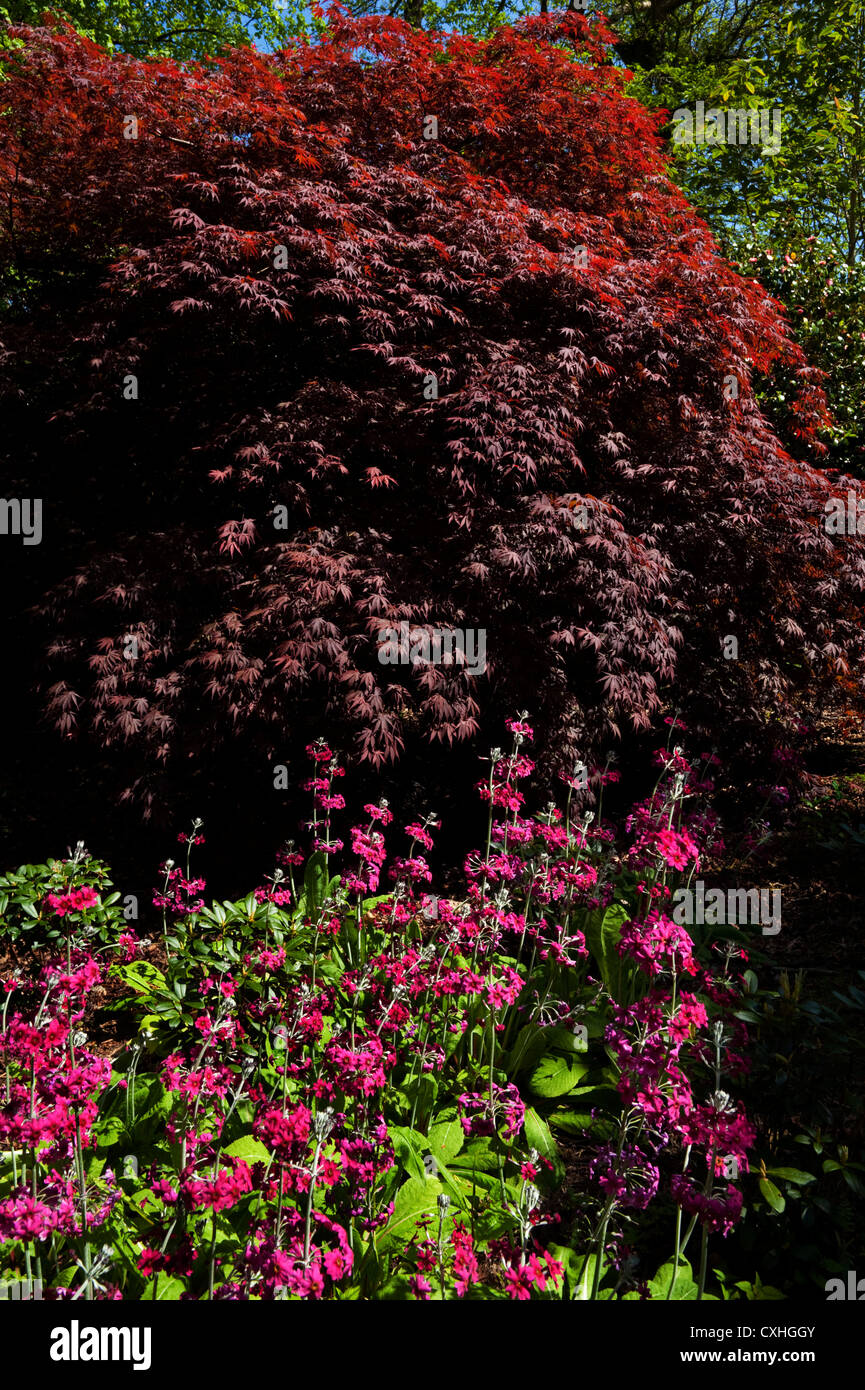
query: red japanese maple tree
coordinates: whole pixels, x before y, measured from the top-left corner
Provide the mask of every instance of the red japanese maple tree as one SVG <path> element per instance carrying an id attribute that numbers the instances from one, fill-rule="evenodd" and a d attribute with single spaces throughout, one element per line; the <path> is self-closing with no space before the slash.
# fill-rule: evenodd
<path id="1" fill-rule="evenodd" d="M 815 467 L 826 409 L 818 378 L 791 341 L 779 305 L 724 264 L 706 227 L 670 182 L 655 121 L 626 94 L 626 77 L 608 62 L 608 33 L 576 14 L 504 28 L 488 42 L 419 33 L 398 20 L 351 20 L 334 11 L 327 40 L 269 56 L 240 51 L 199 66 L 108 55 L 63 27 L 19 32 L 0 118 L 0 215 L 7 310 L 1 363 L 10 475 L 45 498 L 45 544 L 66 545 L 72 572 L 39 605 L 51 626 L 46 704 L 59 729 L 132 749 L 139 768 L 130 790 L 146 803 L 157 793 L 153 771 L 231 741 L 267 752 L 322 730 L 375 764 L 398 756 L 409 728 L 439 740 L 465 740 L 502 713 L 528 706 L 548 752 L 587 754 L 609 737 L 644 728 L 672 704 L 716 742 L 754 750 L 860 660 L 865 553 L 861 539 L 826 535 L 823 504 L 842 487 Z M 445 666 L 383 666 L 377 658 L 382 629 L 401 623 L 486 630 L 486 674 Z M 786 454 L 754 400 L 751 383 L 780 366 L 795 374 L 801 459 Z"/>

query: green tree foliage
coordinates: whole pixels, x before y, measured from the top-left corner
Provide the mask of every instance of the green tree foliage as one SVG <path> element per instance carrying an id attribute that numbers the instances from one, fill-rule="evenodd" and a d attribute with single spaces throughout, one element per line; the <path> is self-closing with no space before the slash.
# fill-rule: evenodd
<path id="1" fill-rule="evenodd" d="M 865 475 L 865 443 L 862 427 L 865 405 L 865 270 L 861 264 L 850 267 L 838 253 L 826 249 L 812 236 L 799 251 L 774 251 L 766 245 L 746 245 L 739 269 L 759 280 L 787 309 L 796 336 L 810 362 L 827 373 L 826 386 L 835 422 L 826 439 L 831 448 L 825 465 L 860 477 Z M 795 383 L 780 372 L 770 386 L 757 389 L 763 408 L 774 420 L 789 447 L 794 438 L 785 425 Z"/>
<path id="2" fill-rule="evenodd" d="M 753 144 L 730 143 L 730 121 L 726 121 L 726 144 L 671 143 L 674 175 L 688 197 L 711 225 L 724 249 L 784 304 L 798 339 L 812 362 L 827 372 L 826 389 L 836 423 L 828 437 L 832 465 L 860 474 L 865 460 L 862 420 L 865 398 L 863 260 L 865 233 L 863 94 L 865 87 L 865 11 L 859 0 L 741 4 L 734 0 L 698 5 L 656 3 L 619 15 L 620 53 L 635 69 L 631 92 L 652 108 L 670 111 L 669 136 L 674 132 L 673 112 L 704 102 L 706 110 L 781 111 L 781 139 L 777 154 Z M 778 380 L 761 400 L 784 435 L 789 393 Z"/>
<path id="3" fill-rule="evenodd" d="M 47 10 L 66 19 L 80 32 L 110 50 L 126 51 L 138 57 L 168 54 L 179 60 L 199 57 L 225 47 L 254 44 L 271 48 L 281 46 L 299 28 L 296 6 L 276 0 L 235 0 L 227 5 L 218 0 L 142 0 L 14 0 L 6 0 L 0 7 L 0 20 L 17 24 L 40 25 Z"/>
<path id="4" fill-rule="evenodd" d="M 698 100 L 721 111 L 780 109 L 782 118 L 780 147 L 776 154 L 752 144 L 731 143 L 728 121 L 726 144 L 676 144 L 676 170 L 683 188 L 729 248 L 747 239 L 800 248 L 812 236 L 853 267 L 865 250 L 862 184 L 865 150 L 861 117 L 865 69 L 865 11 L 858 0 L 822 0 L 816 5 L 787 4 L 767 7 L 759 33 L 737 47 L 723 26 L 708 24 L 702 33 L 692 34 L 689 52 L 681 53 L 671 37 L 670 49 L 652 69 L 636 68 L 632 93 L 653 108 L 693 108 Z"/>

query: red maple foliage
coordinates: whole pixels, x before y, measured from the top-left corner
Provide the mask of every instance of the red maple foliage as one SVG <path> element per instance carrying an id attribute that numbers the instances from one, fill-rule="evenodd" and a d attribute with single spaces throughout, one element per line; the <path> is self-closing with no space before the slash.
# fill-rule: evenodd
<path id="1" fill-rule="evenodd" d="M 349 19 L 334 10 L 327 39 L 268 56 L 241 50 L 197 66 L 109 55 L 64 27 L 19 31 L 0 119 L 0 221 L 9 305 L 0 368 L 12 473 L 25 462 L 44 488 L 47 538 L 66 519 L 76 532 L 75 572 L 40 604 L 53 629 L 46 705 L 60 730 L 134 748 L 140 770 L 131 794 L 153 798 L 153 771 L 230 740 L 268 750 L 321 729 L 375 764 L 398 756 L 408 727 L 447 742 L 472 737 L 489 717 L 529 705 L 544 748 L 566 755 L 647 725 L 671 704 L 721 745 L 752 749 L 857 664 L 864 646 L 858 604 L 865 582 L 864 541 L 824 533 L 823 502 L 840 489 L 812 464 L 826 412 L 818 376 L 791 341 L 780 306 L 721 260 L 709 230 L 670 182 L 656 121 L 627 95 L 603 25 L 574 14 L 505 28 L 488 41 L 421 33 L 394 19 Z M 440 666 L 381 666 L 376 655 L 381 629 L 401 622 L 487 630 L 486 675 Z M 798 381 L 799 460 L 783 451 L 750 386 L 780 365 Z M 739 660 L 724 659 L 725 636 L 738 637 Z"/>

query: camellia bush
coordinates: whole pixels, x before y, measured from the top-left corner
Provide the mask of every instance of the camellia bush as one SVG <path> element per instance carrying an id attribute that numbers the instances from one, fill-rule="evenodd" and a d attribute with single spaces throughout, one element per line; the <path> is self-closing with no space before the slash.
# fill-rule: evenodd
<path id="1" fill-rule="evenodd" d="M 335 9 L 322 40 L 266 55 L 240 50 L 195 65 L 111 55 L 64 27 L 15 31 L 0 119 L 4 469 L 22 496 L 43 499 L 43 545 L 57 574 L 38 601 L 45 628 L 44 704 L 57 730 L 109 750 L 127 795 L 151 811 L 205 755 L 233 747 L 258 768 L 290 744 L 297 754 L 325 720 L 332 741 L 378 766 L 399 757 L 409 737 L 454 742 L 491 729 L 507 710 L 531 704 L 542 763 L 641 730 L 677 706 L 700 737 L 741 761 L 785 740 L 805 707 L 819 707 L 862 656 L 863 538 L 825 533 L 825 501 L 842 486 L 817 468 L 827 416 L 819 376 L 792 342 L 778 303 L 722 261 L 709 231 L 669 180 L 656 120 L 627 95 L 603 25 L 574 14 L 504 28 L 487 41 L 420 33 L 393 19 L 351 20 Z M 387 628 L 482 630 L 487 661 L 481 673 L 459 664 L 382 665 Z M 778 371 L 800 458 L 782 448 L 751 389 Z"/>
<path id="2" fill-rule="evenodd" d="M 751 1161 L 756 1136 L 739 1094 L 750 1064 L 748 1028 L 761 936 L 753 924 L 681 924 L 675 902 L 722 840 L 716 816 L 706 806 L 718 760 L 710 753 L 688 759 L 672 739 L 657 751 L 658 785 L 616 831 L 582 806 L 580 778 L 564 778 L 562 806 L 530 815 L 524 789 L 533 771 L 531 727 L 521 718 L 509 721 L 513 748 L 495 751 L 478 790 L 489 808 L 486 847 L 466 857 L 464 897 L 437 897 L 427 861 L 437 823 L 431 816 L 397 829 L 387 804 L 370 803 L 345 841 L 339 829 L 341 769 L 324 739 L 311 744 L 312 856 L 286 846 L 270 879 L 241 901 L 207 903 L 191 859 L 204 838 L 200 821 L 181 837 L 181 862 L 165 861 L 153 900 L 158 916 L 149 939 L 127 920 L 129 907 L 81 845 L 69 859 L 24 867 L 0 879 L 0 943 L 6 956 L 0 1036 L 0 1272 L 41 1279 L 48 1299 L 344 1299 L 681 1300 L 781 1297 L 780 1291 L 726 1270 L 724 1241 L 742 1220 L 784 1209 L 784 1194 L 815 1180 L 806 1170 Z"/>

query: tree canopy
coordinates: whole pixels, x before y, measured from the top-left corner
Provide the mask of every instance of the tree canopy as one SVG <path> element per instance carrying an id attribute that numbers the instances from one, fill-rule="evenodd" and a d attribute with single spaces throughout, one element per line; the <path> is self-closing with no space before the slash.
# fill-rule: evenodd
<path id="1" fill-rule="evenodd" d="M 152 799 L 159 769 L 179 766 L 197 747 L 239 740 L 266 760 L 293 730 L 312 731 L 323 710 L 362 760 L 397 757 L 409 729 L 446 742 L 475 735 L 491 709 L 531 701 L 547 744 L 566 750 L 647 725 L 670 700 L 741 749 L 765 736 L 767 703 L 780 719 L 794 690 L 815 692 L 849 668 L 860 648 L 861 541 L 827 536 L 820 521 L 831 483 L 814 468 L 826 409 L 819 383 L 766 292 L 725 264 L 708 229 L 669 180 L 656 121 L 625 94 L 604 27 L 574 16 L 504 29 L 488 41 L 428 36 L 394 20 L 335 18 L 326 39 L 269 57 L 238 49 L 203 67 L 111 56 L 71 32 L 29 31 L 12 67 L 2 128 L 3 232 L 9 304 L 2 368 L 9 472 L 46 497 L 46 530 L 78 533 L 74 572 L 42 605 L 50 626 L 48 706 L 58 727 L 134 753 L 136 795 Z M 399 622 L 486 630 L 489 668 L 482 678 L 448 666 L 389 667 L 376 660 L 381 630 Z M 799 458 L 784 450 L 755 399 L 751 381 L 782 371 L 791 383 L 791 427 Z M 723 657 L 728 634 L 742 644 L 738 661 Z"/>

